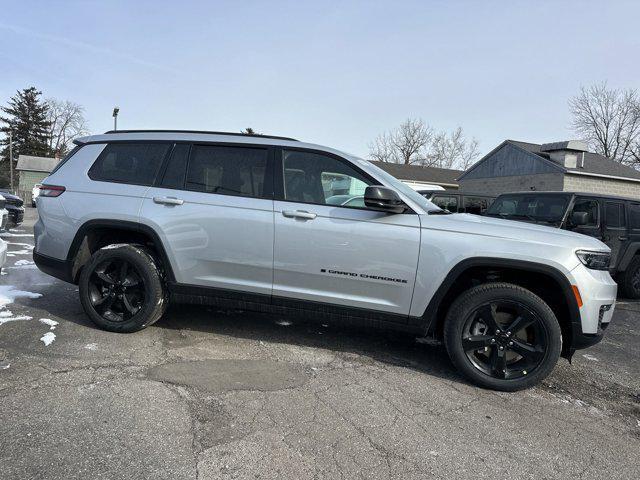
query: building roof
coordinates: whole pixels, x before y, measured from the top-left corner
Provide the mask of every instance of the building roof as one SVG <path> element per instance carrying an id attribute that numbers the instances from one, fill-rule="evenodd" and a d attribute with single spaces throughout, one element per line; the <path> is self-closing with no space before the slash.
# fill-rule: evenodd
<path id="1" fill-rule="evenodd" d="M 581 167 L 581 154 L 579 154 L 578 166 L 574 168 L 568 168 L 561 165 L 562 169 L 568 173 L 602 175 L 614 177 L 626 178 L 634 180 L 640 180 L 640 172 L 616 161 L 598 154 L 589 152 L 584 152 L 584 167 Z M 506 140 L 505 143 L 509 143 L 548 160 L 550 155 L 541 149 L 542 145 L 532 143 L 510 140 Z"/>
<path id="2" fill-rule="evenodd" d="M 408 165 L 395 163 L 379 162 L 372 162 L 377 166 L 398 179 L 403 180 L 436 184 L 454 186 L 458 186 L 457 177 L 461 175 L 464 171 L 460 170 L 414 165 Z"/>
<path id="3" fill-rule="evenodd" d="M 50 173 L 57 164 L 58 164 L 59 160 L 55 158 L 31 156 L 27 155 L 19 155 L 16 170 L 23 171 L 34 171 Z"/>

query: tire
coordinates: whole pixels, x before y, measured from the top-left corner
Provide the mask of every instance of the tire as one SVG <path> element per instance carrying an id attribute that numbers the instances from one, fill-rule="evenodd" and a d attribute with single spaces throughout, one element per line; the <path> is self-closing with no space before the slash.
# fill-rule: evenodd
<path id="1" fill-rule="evenodd" d="M 444 332 L 445 345 L 452 362 L 460 372 L 472 382 L 480 387 L 503 391 L 516 391 L 534 386 L 550 374 L 557 362 L 561 352 L 562 338 L 560 326 L 552 310 L 542 299 L 527 289 L 508 283 L 488 283 L 471 288 L 459 296 L 452 304 L 445 319 Z"/>
<path id="2" fill-rule="evenodd" d="M 621 284 L 624 296 L 630 299 L 640 299 L 640 256 L 635 256 L 626 269 L 621 275 Z"/>
<path id="3" fill-rule="evenodd" d="M 83 268 L 79 283 L 80 300 L 85 312 L 94 323 L 101 328 L 109 331 L 127 333 L 138 331 L 156 322 L 163 314 L 168 303 L 161 272 L 153 256 L 143 247 L 129 244 L 108 245 L 94 253 L 89 261 Z"/>

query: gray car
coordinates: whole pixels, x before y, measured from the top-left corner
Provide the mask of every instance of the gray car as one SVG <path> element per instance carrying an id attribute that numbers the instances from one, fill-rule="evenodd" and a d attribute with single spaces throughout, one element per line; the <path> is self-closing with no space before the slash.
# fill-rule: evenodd
<path id="1" fill-rule="evenodd" d="M 41 270 L 79 286 L 80 300 L 88 316 L 100 327 L 115 332 L 134 332 L 160 319 L 169 301 L 187 301 L 279 313 L 292 312 L 310 319 L 331 319 L 363 326 L 392 328 L 443 341 L 455 366 L 477 385 L 503 390 L 516 390 L 536 384 L 550 373 L 561 354 L 569 359 L 575 350 L 598 342 L 612 317 L 617 287 L 607 271 L 611 250 L 596 238 L 542 226 L 464 214 L 451 215 L 369 162 L 333 149 L 280 137 L 184 131 L 119 131 L 77 139 L 77 147 L 43 182 L 37 204 L 39 219 L 35 226 L 34 260 Z M 343 198 L 363 198 L 353 206 Z"/>

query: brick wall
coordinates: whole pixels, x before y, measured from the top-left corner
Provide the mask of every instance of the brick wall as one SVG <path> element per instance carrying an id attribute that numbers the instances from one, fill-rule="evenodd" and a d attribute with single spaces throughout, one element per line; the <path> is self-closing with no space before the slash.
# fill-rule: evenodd
<path id="1" fill-rule="evenodd" d="M 514 176 L 505 176 L 486 178 L 469 179 L 464 178 L 459 181 L 461 190 L 478 193 L 483 193 L 495 196 L 504 193 L 520 191 L 529 191 L 533 188 L 538 191 L 559 191 L 563 190 L 563 174 L 559 172 L 557 173 L 528 175 Z"/>
<path id="2" fill-rule="evenodd" d="M 640 199 L 640 182 L 633 182 L 621 180 L 617 180 L 579 175 L 573 175 L 567 174 L 564 178 L 564 184 L 563 189 L 566 191 L 573 191 L 595 193 L 614 195 Z"/>

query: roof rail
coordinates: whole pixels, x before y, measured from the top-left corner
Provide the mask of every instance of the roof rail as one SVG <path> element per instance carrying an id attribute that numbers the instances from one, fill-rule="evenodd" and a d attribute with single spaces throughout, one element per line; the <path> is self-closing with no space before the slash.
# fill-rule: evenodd
<path id="1" fill-rule="evenodd" d="M 210 134 L 232 136 L 251 137 L 282 140 L 293 141 L 299 141 L 296 139 L 287 137 L 257 134 L 248 134 L 237 132 L 206 131 L 191 130 L 151 129 L 152 130 L 144 129 L 139 130 L 110 130 L 105 132 L 105 134 L 134 133 L 185 133 L 206 134 Z"/>

